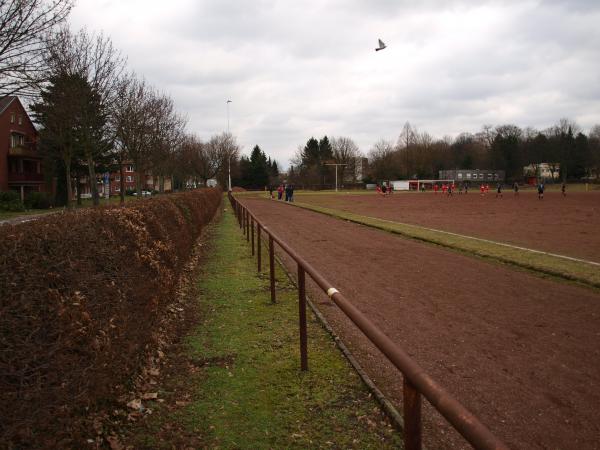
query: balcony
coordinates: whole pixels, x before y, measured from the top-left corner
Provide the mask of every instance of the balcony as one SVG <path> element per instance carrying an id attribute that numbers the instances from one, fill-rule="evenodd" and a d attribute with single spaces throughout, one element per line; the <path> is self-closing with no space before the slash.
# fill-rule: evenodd
<path id="1" fill-rule="evenodd" d="M 34 173 L 28 172 L 21 173 L 8 173 L 8 184 L 40 184 L 44 182 L 44 178 L 43 174 Z"/>
<path id="2" fill-rule="evenodd" d="M 36 149 L 34 145 L 30 144 L 24 144 L 26 145 L 21 145 L 8 149 L 8 156 L 19 157 L 25 157 L 30 158 L 41 159 L 41 158 Z"/>

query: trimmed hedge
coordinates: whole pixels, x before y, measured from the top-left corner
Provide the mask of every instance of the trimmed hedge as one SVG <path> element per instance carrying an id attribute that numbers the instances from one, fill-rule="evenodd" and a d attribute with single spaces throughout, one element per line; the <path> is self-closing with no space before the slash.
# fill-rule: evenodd
<path id="1" fill-rule="evenodd" d="M 219 189 L 206 189 L 138 201 L 125 208 L 116 207 L 89 209 L 53 215 L 19 225 L 0 227 L 0 393 L 0 442 L 10 448 L 69 447 L 82 442 L 81 418 L 124 391 L 143 363 L 145 351 L 156 343 L 155 326 L 172 301 L 180 274 L 203 227 L 213 217 L 222 197 Z"/>
<path id="2" fill-rule="evenodd" d="M 15 212 L 24 211 L 25 209 L 20 197 L 19 193 L 15 191 L 0 191 L 0 211 L 8 211 Z"/>
<path id="3" fill-rule="evenodd" d="M 50 198 L 48 194 L 44 192 L 31 192 L 26 196 L 24 204 L 29 209 L 46 209 L 50 208 L 51 204 Z"/>

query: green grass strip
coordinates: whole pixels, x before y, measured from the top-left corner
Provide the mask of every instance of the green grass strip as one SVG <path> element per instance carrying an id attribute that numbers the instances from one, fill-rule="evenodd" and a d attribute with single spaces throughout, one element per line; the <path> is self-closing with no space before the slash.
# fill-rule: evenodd
<path id="1" fill-rule="evenodd" d="M 416 225 L 412 225 L 364 216 L 340 210 L 322 207 L 300 202 L 296 202 L 292 205 L 330 216 L 379 229 L 414 239 L 442 246 L 481 257 L 490 258 L 501 262 L 518 266 L 535 272 L 585 284 L 596 288 L 600 287 L 600 267 L 581 262 L 504 246 L 490 242 L 485 242 L 464 236 L 458 236 L 424 228 Z"/>
<path id="2" fill-rule="evenodd" d="M 35 215 L 42 215 L 56 212 L 56 210 L 49 209 L 47 210 L 40 210 L 35 209 L 31 210 L 21 211 L 16 212 L 8 211 L 0 211 L 0 220 L 5 220 L 17 218 L 30 216 Z"/>
<path id="3" fill-rule="evenodd" d="M 332 339 L 310 313 L 308 326 L 309 346 L 309 372 L 300 372 L 297 291 L 279 267 L 277 271 L 277 304 L 270 303 L 267 257 L 263 275 L 257 273 L 256 263 L 233 215 L 227 211 L 218 226 L 212 248 L 199 281 L 204 321 L 187 340 L 188 357 L 202 368 L 196 373 L 185 375 L 192 386 L 191 403 L 177 413 L 176 422 L 200 438 L 206 448 L 397 448 L 401 446 L 401 438 L 388 422 L 365 386 L 335 345 Z M 263 257 L 268 256 L 265 248 Z"/>

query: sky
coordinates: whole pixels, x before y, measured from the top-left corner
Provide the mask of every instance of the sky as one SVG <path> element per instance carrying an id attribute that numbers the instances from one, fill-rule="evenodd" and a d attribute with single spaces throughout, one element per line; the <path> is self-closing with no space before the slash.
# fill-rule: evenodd
<path id="1" fill-rule="evenodd" d="M 285 169 L 296 152 L 312 136 L 351 137 L 365 155 L 380 138 L 395 142 L 405 122 L 438 138 L 479 131 L 484 124 L 513 124 L 545 129 L 564 117 L 575 120 L 586 132 L 600 120 L 600 0 L 475 1 L 429 0 L 314 0 L 294 1 L 256 0 L 78 0 L 70 18 L 72 28 L 107 34 L 126 58 L 128 68 L 171 97 L 188 122 L 187 130 L 205 140 L 229 128 L 247 155 L 256 144 Z M 388 47 L 376 53 L 377 39 L 382 39 Z"/>

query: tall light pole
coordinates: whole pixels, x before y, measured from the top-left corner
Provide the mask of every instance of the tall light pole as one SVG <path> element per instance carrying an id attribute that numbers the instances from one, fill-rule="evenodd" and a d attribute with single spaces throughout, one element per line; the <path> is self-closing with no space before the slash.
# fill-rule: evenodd
<path id="1" fill-rule="evenodd" d="M 228 190 L 230 193 L 232 189 L 231 180 L 231 153 L 229 153 L 228 162 Z M 233 102 L 231 100 L 227 100 L 226 104 L 227 106 L 227 133 L 229 136 L 230 130 L 229 107 L 229 104 Z"/>
<path id="2" fill-rule="evenodd" d="M 347 164 L 328 163 L 323 165 L 331 166 L 335 166 L 336 181 L 335 184 L 335 191 L 338 192 L 338 166 L 347 166 L 349 164 Z"/>

